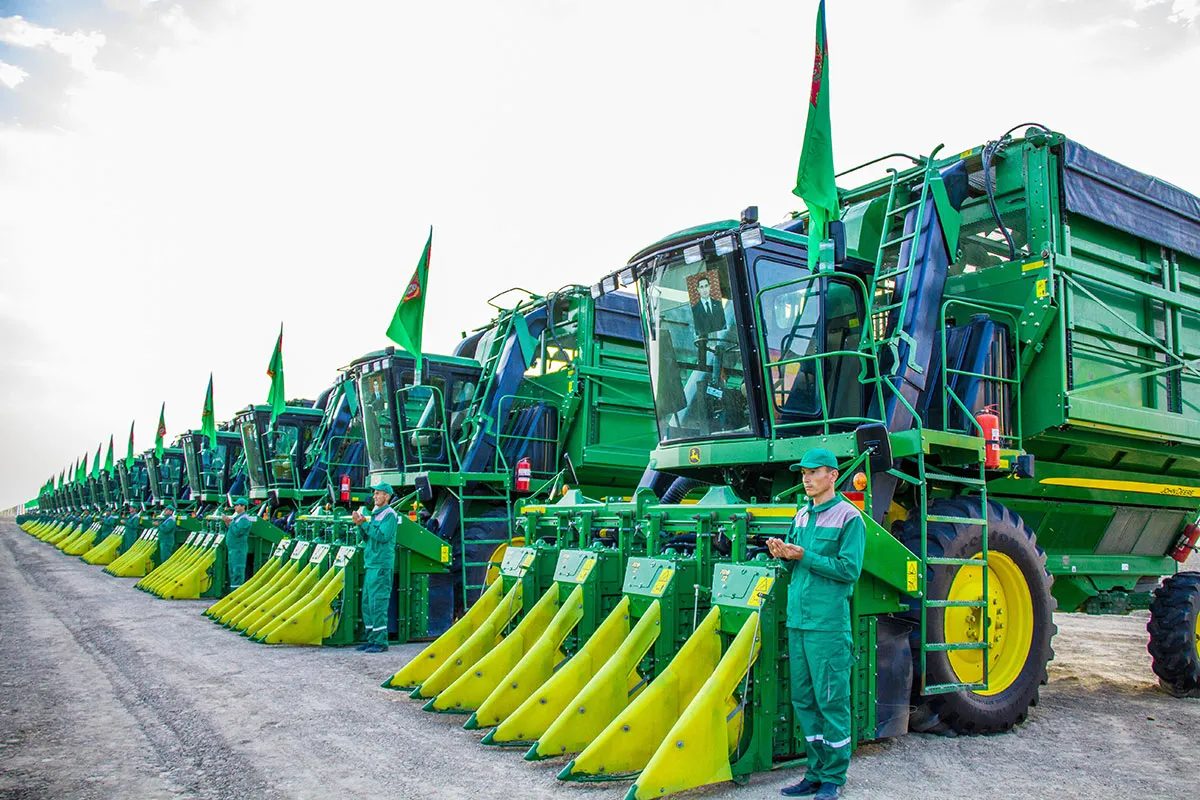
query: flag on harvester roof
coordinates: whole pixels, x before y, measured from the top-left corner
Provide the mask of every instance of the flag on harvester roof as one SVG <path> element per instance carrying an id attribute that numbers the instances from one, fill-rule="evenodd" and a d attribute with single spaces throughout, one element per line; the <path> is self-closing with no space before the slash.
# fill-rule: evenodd
<path id="1" fill-rule="evenodd" d="M 815 52 L 807 120 L 794 193 L 804 201 L 808 209 L 808 264 L 814 270 L 820 242 L 827 237 L 827 223 L 838 219 L 838 201 L 833 158 L 830 114 L 828 53 L 825 20 L 825 2 L 821 0 L 817 14 Z"/>
<path id="2" fill-rule="evenodd" d="M 101 455 L 103 446 L 102 443 L 98 445 L 96 456 L 94 460 L 91 476 L 93 478 L 99 478 L 101 471 Z"/>
<path id="3" fill-rule="evenodd" d="M 110 477 L 113 475 L 114 467 L 114 438 L 112 434 L 110 434 L 110 442 L 105 461 L 104 470 Z"/>
<path id="4" fill-rule="evenodd" d="M 424 303 L 428 285 L 428 270 L 431 252 L 432 232 L 431 226 L 427 241 L 417 266 L 397 306 L 392 320 L 386 332 L 387 337 L 414 356 L 416 362 L 414 383 L 420 384 Z"/>
<path id="5" fill-rule="evenodd" d="M 134 422 L 131 421 L 131 425 L 128 443 L 127 452 L 125 459 L 125 465 L 127 469 L 132 469 L 134 458 Z"/>
<path id="6" fill-rule="evenodd" d="M 217 435 L 214 415 L 213 392 L 213 380 L 211 372 L 202 414 L 201 435 L 207 437 L 209 442 L 210 448 L 214 450 L 217 448 Z"/>
<path id="7" fill-rule="evenodd" d="M 271 407 L 270 424 L 273 425 L 280 413 L 284 411 L 286 407 L 282 353 L 282 344 L 283 328 L 282 323 L 276 345 L 267 369 L 267 374 L 271 381 L 267 404 Z"/>
<path id="8" fill-rule="evenodd" d="M 82 457 L 82 462 L 77 463 L 76 482 L 82 482 L 86 481 L 87 475 L 87 462 L 88 456 L 86 452 Z"/>
<path id="9" fill-rule="evenodd" d="M 161 460 L 163 453 L 163 440 L 166 435 L 165 414 L 165 400 L 160 410 L 160 417 L 157 428 L 154 449 L 156 459 Z"/>

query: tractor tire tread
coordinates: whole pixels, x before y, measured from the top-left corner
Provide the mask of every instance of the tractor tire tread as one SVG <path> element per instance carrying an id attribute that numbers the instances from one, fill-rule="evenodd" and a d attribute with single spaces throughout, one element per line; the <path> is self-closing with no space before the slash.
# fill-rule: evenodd
<path id="1" fill-rule="evenodd" d="M 1034 638 L 1030 646 L 1030 659 L 1011 687 L 997 695 L 985 697 L 966 690 L 926 697 L 919 694 L 920 676 L 914 681 L 914 703 L 925 708 L 919 718 L 933 719 L 955 733 L 973 735 L 1005 732 L 1028 721 L 1028 709 L 1038 704 L 1040 687 L 1048 682 L 1047 664 L 1054 656 L 1052 642 L 1057 629 L 1052 616 L 1058 605 L 1051 592 L 1052 577 L 1046 569 L 1046 554 L 1037 544 L 1036 536 L 1017 514 L 999 503 L 988 500 L 989 551 L 1006 548 L 1028 578 L 1031 572 L 1041 579 L 1029 585 L 1035 612 Z M 927 523 L 928 555 L 939 556 L 952 552 L 955 557 L 970 557 L 971 540 L 978 538 L 978 526 L 946 523 Z M 981 509 L 977 498 L 957 497 L 930 502 L 929 515 L 976 517 Z M 916 518 L 896 523 L 895 533 L 911 551 L 920 554 L 920 523 Z M 933 682 L 954 680 L 947 653 L 931 653 L 926 658 L 931 670 L 942 673 Z M 911 602 L 908 617 L 916 622 L 912 639 L 915 672 L 920 666 L 920 600 Z M 948 590 L 953 567 L 926 567 L 926 587 L 934 587 L 936 575 Z"/>

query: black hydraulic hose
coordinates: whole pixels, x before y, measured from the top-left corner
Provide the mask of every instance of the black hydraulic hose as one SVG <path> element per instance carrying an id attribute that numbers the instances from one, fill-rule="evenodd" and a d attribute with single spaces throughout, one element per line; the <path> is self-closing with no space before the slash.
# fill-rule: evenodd
<path id="1" fill-rule="evenodd" d="M 1009 249 L 1010 261 L 1017 261 L 1017 248 L 1009 230 L 1002 220 L 999 213 L 995 198 L 995 188 L 991 176 L 991 165 L 994 155 L 1003 151 L 1010 141 L 1010 135 L 1020 127 L 1035 127 L 1046 133 L 1051 133 L 1049 128 L 1039 123 L 1031 122 L 1025 122 L 1012 127 L 1008 130 L 997 140 L 988 142 L 985 146 L 982 153 L 982 161 L 985 189 L 988 200 L 989 210 L 1006 241 Z"/>
<path id="2" fill-rule="evenodd" d="M 1009 249 L 1009 260 L 1014 262 L 1017 258 L 1017 249 L 1014 241 L 1007 227 L 1001 219 L 995 199 L 995 188 L 991 173 L 991 163 L 994 155 L 1003 149 L 1003 140 L 998 141 L 989 141 L 984 147 L 982 155 L 982 162 L 984 174 L 984 181 L 989 209 L 995 221 L 1006 241 Z"/>
<path id="3" fill-rule="evenodd" d="M 702 481 L 693 478 L 683 477 L 678 477 L 671 484 L 663 494 L 660 499 L 663 504 L 676 504 L 682 501 L 690 491 L 698 486 L 702 485 Z"/>

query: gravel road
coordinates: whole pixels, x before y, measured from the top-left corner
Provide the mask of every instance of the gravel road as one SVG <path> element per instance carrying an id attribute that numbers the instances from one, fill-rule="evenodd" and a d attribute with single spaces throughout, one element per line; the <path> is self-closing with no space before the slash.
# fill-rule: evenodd
<path id="1" fill-rule="evenodd" d="M 404 694 L 378 688 L 382 681 L 421 648 L 410 644 L 373 657 L 350 650 L 261 646 L 214 625 L 199 614 L 208 601 L 165 602 L 132 589 L 132 579 L 115 579 L 22 533 L 8 520 L 0 523 L 0 798 L 25 800 L 291 798 L 621 798 L 628 787 L 557 784 L 558 763 L 525 764 L 518 754 L 475 745 L 476 734 L 460 730 L 461 718 L 422 713 Z M 1191 796 L 1198 776 L 1193 753 L 1200 724 L 1200 701 L 1172 699 L 1159 691 L 1149 671 L 1144 614 L 1114 619 L 1059 614 L 1051 681 L 1027 724 L 1013 734 L 955 739 L 915 734 L 859 748 L 852 765 L 845 798 L 952 799 L 967 797 L 1092 798 L 1116 794 L 1135 797 Z M 800 775 L 790 771 L 756 776 L 747 787 L 719 786 L 691 793 L 687 797 L 769 798 Z"/>

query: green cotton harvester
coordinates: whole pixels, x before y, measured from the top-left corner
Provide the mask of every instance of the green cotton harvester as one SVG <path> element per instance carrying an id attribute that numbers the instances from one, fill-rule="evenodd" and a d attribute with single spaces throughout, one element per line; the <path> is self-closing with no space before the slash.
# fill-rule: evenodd
<path id="1" fill-rule="evenodd" d="M 410 688 L 431 710 L 469 714 L 466 728 L 486 728 L 484 744 L 521 747 L 529 760 L 565 758 L 559 778 L 569 781 L 633 780 L 628 797 L 653 797 L 797 763 L 805 744 L 792 712 L 784 628 L 788 571 L 767 553 L 766 538 L 785 535 L 804 491 L 791 467 L 812 447 L 829 448 L 839 459 L 843 495 L 861 509 L 867 529 L 864 569 L 851 600 L 853 737 L 855 744 L 915 731 L 1002 732 L 1026 720 L 1053 654 L 1054 611 L 1117 613 L 1149 607 L 1153 668 L 1167 692 L 1200 694 L 1200 574 L 1178 570 L 1196 546 L 1200 480 L 1200 199 L 1111 161 L 1054 132 L 1037 127 L 945 158 L 935 152 L 857 188 L 839 190 L 840 218 L 817 258 L 808 260 L 804 218 L 765 228 L 751 207 L 739 219 L 684 230 L 649 246 L 592 290 L 598 303 L 621 287 L 637 285 L 659 437 L 647 483 L 676 476 L 661 499 L 647 488 L 620 502 L 579 493 L 522 508 L 524 542 L 507 550 L 498 577 L 452 629 L 401 669 L 386 685 Z M 709 301 L 721 314 L 700 314 L 702 281 Z"/>

